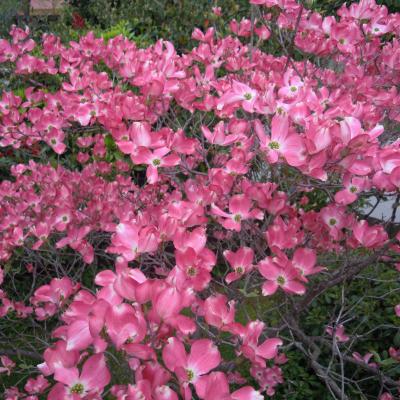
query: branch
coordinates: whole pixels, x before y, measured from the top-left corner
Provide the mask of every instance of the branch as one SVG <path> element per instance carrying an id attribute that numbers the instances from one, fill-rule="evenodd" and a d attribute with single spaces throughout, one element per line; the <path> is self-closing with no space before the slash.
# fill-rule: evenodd
<path id="1" fill-rule="evenodd" d="M 287 316 L 287 322 L 289 328 L 297 339 L 310 350 L 312 350 L 312 353 L 308 353 L 303 349 L 304 354 L 310 357 L 310 362 L 311 366 L 317 375 L 319 377 L 324 381 L 329 390 L 330 390 L 342 400 L 349 400 L 348 396 L 344 392 L 337 384 L 328 374 L 326 369 L 317 361 L 320 354 L 321 350 L 312 339 L 303 332 L 299 326 L 296 320 L 291 316 Z"/>
<path id="2" fill-rule="evenodd" d="M 315 287 L 308 291 L 304 298 L 297 307 L 297 312 L 300 312 L 307 308 L 313 301 L 327 290 L 331 288 L 340 284 L 345 281 L 350 280 L 359 273 L 365 268 L 369 266 L 380 258 L 380 256 L 386 252 L 388 245 L 386 245 L 378 252 L 362 260 L 350 265 L 346 265 L 342 268 L 331 275 L 328 279 L 318 283 Z"/>
<path id="3" fill-rule="evenodd" d="M 23 350 L 0 349 L 0 355 L 13 356 L 20 356 L 32 358 L 32 359 L 42 361 L 43 359 L 42 355 L 38 353 L 29 351 Z"/>
<path id="4" fill-rule="evenodd" d="M 400 382 L 396 381 L 389 377 L 385 375 L 377 368 L 372 367 L 368 365 L 369 364 L 357 360 L 352 357 L 344 355 L 343 358 L 346 361 L 354 364 L 362 368 L 366 371 L 377 376 L 380 380 L 382 382 L 389 385 L 399 388 L 400 386 Z"/>
<path id="5" fill-rule="evenodd" d="M 299 26 L 299 25 L 304 7 L 302 3 L 300 6 L 300 7 L 296 22 L 294 31 L 289 48 L 287 54 L 287 58 L 286 63 L 284 68 L 284 72 L 286 72 L 287 69 L 294 50 L 294 45 L 295 37 L 296 37 Z"/>

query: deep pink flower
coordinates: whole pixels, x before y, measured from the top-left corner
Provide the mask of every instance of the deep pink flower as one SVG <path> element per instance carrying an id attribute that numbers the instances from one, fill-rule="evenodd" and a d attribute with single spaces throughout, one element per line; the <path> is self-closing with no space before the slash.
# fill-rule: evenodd
<path id="1" fill-rule="evenodd" d="M 163 347 L 162 356 L 163 360 L 168 369 L 176 374 L 180 380 L 180 381 L 193 383 L 195 387 L 200 377 L 208 373 L 219 365 L 221 361 L 221 357 L 217 348 L 211 340 L 205 339 L 196 340 L 192 343 L 189 355 L 186 352 L 183 343 L 177 339 L 172 337 L 168 341 L 167 345 Z"/>
<path id="2" fill-rule="evenodd" d="M 223 253 L 225 258 L 226 258 L 233 270 L 234 271 L 227 275 L 225 279 L 228 284 L 240 278 L 245 274 L 250 271 L 253 267 L 252 262 L 253 264 L 254 253 L 252 249 L 248 247 L 242 247 L 235 252 L 227 250 Z"/>
<path id="3" fill-rule="evenodd" d="M 204 316 L 207 323 L 214 326 L 223 331 L 229 331 L 231 323 L 234 323 L 235 313 L 235 301 L 232 300 L 228 302 L 226 296 L 220 294 L 216 294 L 218 295 L 208 297 L 204 303 Z"/>
<path id="4" fill-rule="evenodd" d="M 243 342 L 240 350 L 246 358 L 247 358 L 253 363 L 261 367 L 265 367 L 265 360 L 270 360 L 277 356 L 278 352 L 278 347 L 283 344 L 282 340 L 278 338 L 271 338 L 267 339 L 261 344 L 258 343 L 261 334 L 265 326 L 263 322 L 257 320 L 249 322 L 245 328 L 240 334 Z"/>
<path id="5" fill-rule="evenodd" d="M 231 197 L 229 201 L 229 209 L 230 213 L 225 212 L 218 207 L 214 204 L 212 204 L 211 209 L 212 214 L 219 216 L 221 225 L 228 229 L 232 229 L 239 232 L 241 229 L 241 224 L 242 220 L 251 219 L 262 219 L 264 215 L 262 211 L 255 208 L 251 209 L 251 200 L 247 197 L 242 194 L 240 195 L 236 195 Z"/>
<path id="6" fill-rule="evenodd" d="M 101 394 L 110 381 L 111 377 L 106 365 L 104 354 L 98 354 L 89 357 L 83 365 L 81 373 L 79 371 L 76 367 L 70 368 L 60 367 L 55 370 L 54 378 L 58 383 L 53 387 L 48 396 L 48 400 L 73 399 L 79 399 L 91 394 Z"/>
<path id="7" fill-rule="evenodd" d="M 0 374 L 6 372 L 8 376 L 10 375 L 12 370 L 16 365 L 10 358 L 4 355 L 2 356 L 0 356 L 0 359 L 2 366 L 0 366 Z"/>
<path id="8" fill-rule="evenodd" d="M 345 334 L 345 330 L 343 325 L 339 325 L 335 327 L 334 328 L 329 326 L 329 327 L 326 328 L 326 332 L 330 335 L 332 336 L 335 335 L 336 340 L 339 342 L 346 342 L 351 339 L 350 338 L 349 336 Z"/>
<path id="9" fill-rule="evenodd" d="M 387 241 L 388 237 L 387 233 L 382 226 L 369 226 L 367 220 L 361 220 L 363 221 L 356 222 L 353 227 L 353 234 L 356 240 L 363 246 L 367 248 L 375 248 L 383 245 Z"/>
<path id="10" fill-rule="evenodd" d="M 131 156 L 132 161 L 136 164 L 146 164 L 148 165 L 146 174 L 149 184 L 153 184 L 157 182 L 159 178 L 158 175 L 158 168 L 163 167 L 169 167 L 178 165 L 180 162 L 180 157 L 176 154 L 167 154 L 171 151 L 166 147 L 159 148 L 153 151 L 147 148 L 143 147 L 139 147 L 137 151 L 133 154 Z"/>
<path id="11" fill-rule="evenodd" d="M 247 85 L 238 81 L 234 80 L 232 84 L 231 90 L 229 90 L 221 96 L 218 101 L 217 108 L 218 110 L 222 110 L 225 106 L 230 105 L 234 103 L 240 103 L 244 110 L 250 113 L 254 112 L 255 103 L 256 103 L 258 95 L 257 91 L 251 88 Z"/>
<path id="12" fill-rule="evenodd" d="M 258 263 L 258 269 L 262 276 L 268 280 L 262 285 L 262 294 L 266 296 L 274 294 L 280 286 L 285 292 L 289 293 L 301 295 L 305 293 L 305 287 L 300 281 L 301 276 L 298 270 L 292 266 L 288 260 L 281 257 L 267 257 Z"/>
<path id="13" fill-rule="evenodd" d="M 116 232 L 112 238 L 112 246 L 109 247 L 108 251 L 120 254 L 128 261 L 133 261 L 141 252 L 152 252 L 156 250 L 158 246 L 157 236 L 148 228 L 141 229 L 140 225 L 135 222 L 126 223 L 120 223 L 116 228 Z"/>
<path id="14" fill-rule="evenodd" d="M 297 134 L 293 133 L 289 133 L 288 117 L 276 115 L 272 118 L 271 129 L 271 135 L 267 136 L 261 123 L 258 119 L 255 122 L 255 129 L 259 139 L 261 149 L 265 151 L 267 158 L 270 163 L 274 163 L 279 162 L 280 158 L 285 159 L 288 164 L 292 166 L 298 166 L 303 165 L 306 161 L 306 149 L 302 138 Z"/>
<path id="15" fill-rule="evenodd" d="M 304 281 L 307 282 L 306 276 L 311 275 L 318 273 L 325 268 L 315 266 L 317 260 L 315 252 L 313 249 L 305 248 L 299 248 L 295 250 L 293 257 L 292 262 L 293 267 L 300 271 L 300 274 Z"/>

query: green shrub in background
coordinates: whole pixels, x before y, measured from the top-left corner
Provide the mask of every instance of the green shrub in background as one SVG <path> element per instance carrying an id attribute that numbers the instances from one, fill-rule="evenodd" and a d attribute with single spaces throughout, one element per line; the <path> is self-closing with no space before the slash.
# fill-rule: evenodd
<path id="1" fill-rule="evenodd" d="M 5 35 L 8 31 L 10 26 L 18 21 L 18 20 L 24 12 L 27 16 L 28 9 L 28 5 L 26 1 L 22 0 L 0 0 L 0 35 Z"/>
<path id="2" fill-rule="evenodd" d="M 226 25 L 228 29 L 227 21 L 234 18 L 239 19 L 248 14 L 250 6 L 248 0 L 224 0 L 220 5 L 223 10 L 223 18 L 217 16 L 211 11 L 214 3 L 208 0 L 122 0 L 118 1 L 98 0 L 91 0 L 83 2 L 76 0 L 71 0 L 59 22 L 69 32 L 73 26 L 74 14 L 82 17 L 85 22 L 85 30 L 91 29 L 100 34 L 104 32 L 106 36 L 113 32 L 117 34 L 129 32 L 127 36 L 144 45 L 162 38 L 173 42 L 176 48 L 180 50 L 190 48 L 193 43 L 191 39 L 191 34 L 194 26 L 204 29 L 217 23 L 220 30 Z M 122 25 L 124 32 L 119 32 Z M 61 36 L 66 36 L 60 31 Z M 55 32 L 58 27 L 54 27 Z"/>
<path id="3" fill-rule="evenodd" d="M 154 40 L 162 38 L 172 41 L 178 49 L 190 47 L 191 43 L 190 37 L 194 26 L 205 28 L 217 24 L 220 31 L 233 18 L 239 20 L 250 15 L 250 7 L 249 0 L 89 0 L 85 1 L 77 0 L 69 0 L 70 7 L 84 18 L 90 26 L 95 26 L 101 29 L 108 29 L 123 20 L 127 22 L 134 35 L 145 35 Z M 350 4 L 350 1 L 338 0 L 303 0 L 306 6 L 324 14 L 332 14 L 344 3 Z M 400 11 L 400 0 L 377 0 L 377 3 L 386 5 L 392 11 Z M 212 11 L 213 6 L 220 6 L 223 14 L 221 18 L 215 15 Z"/>
<path id="4" fill-rule="evenodd" d="M 5 36 L 11 24 L 16 23 L 20 25 L 29 24 L 34 37 L 39 38 L 43 32 L 54 32 L 66 42 L 77 39 L 79 35 L 89 30 L 94 30 L 98 36 L 109 38 L 122 34 L 136 41 L 140 45 L 146 46 L 160 38 L 173 42 L 176 48 L 180 50 L 190 48 L 192 44 L 191 35 L 194 26 L 204 29 L 217 23 L 220 32 L 228 29 L 228 21 L 234 18 L 239 20 L 250 15 L 250 7 L 249 0 L 84 0 L 66 0 L 66 6 L 61 16 L 29 17 L 29 0 L 0 0 L 0 35 Z M 340 0 L 304 0 L 305 6 L 313 9 L 324 14 L 331 14 L 344 3 L 350 4 L 352 2 Z M 400 11 L 400 0 L 377 0 L 377 3 L 386 5 L 391 11 Z M 213 6 L 219 6 L 222 10 L 222 17 L 216 16 L 212 11 Z M 83 17 L 84 27 L 76 26 L 76 16 Z"/>

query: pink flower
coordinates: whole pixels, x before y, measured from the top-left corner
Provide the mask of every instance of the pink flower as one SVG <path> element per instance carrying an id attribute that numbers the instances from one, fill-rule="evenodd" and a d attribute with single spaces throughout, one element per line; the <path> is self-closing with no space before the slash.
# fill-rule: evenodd
<path id="1" fill-rule="evenodd" d="M 260 392 L 249 386 L 247 386 L 230 393 L 228 381 L 226 375 L 222 372 L 213 372 L 208 375 L 201 377 L 197 385 L 197 393 L 200 398 L 206 400 L 263 400 L 263 397 Z"/>
<path id="2" fill-rule="evenodd" d="M 266 395 L 270 396 L 274 396 L 277 384 L 283 383 L 283 376 L 282 371 L 276 364 L 272 367 L 261 367 L 257 365 L 252 365 L 250 372 L 251 374 L 257 382 L 261 389 L 261 390 L 265 390 Z M 274 363 L 277 364 L 277 358 L 282 355 L 279 355 L 274 358 Z"/>
<path id="3" fill-rule="evenodd" d="M 158 168 L 163 167 L 169 167 L 178 165 L 180 162 L 180 157 L 176 154 L 172 154 L 166 155 L 171 151 L 166 147 L 162 147 L 152 151 L 150 149 L 143 147 L 139 147 L 137 151 L 133 154 L 131 156 L 132 161 L 136 164 L 148 164 L 146 174 L 149 184 L 155 184 L 158 180 Z"/>
<path id="4" fill-rule="evenodd" d="M 279 216 L 274 219 L 273 223 L 269 226 L 265 234 L 268 244 L 273 251 L 277 251 L 285 249 L 290 249 L 295 247 L 299 243 L 303 240 L 303 234 L 300 229 L 300 220 L 292 219 L 285 222 L 282 217 Z"/>
<path id="5" fill-rule="evenodd" d="M 214 14 L 218 16 L 222 16 L 222 11 L 221 7 L 212 7 L 212 10 Z"/>
<path id="6" fill-rule="evenodd" d="M 204 314 L 206 322 L 210 325 L 214 326 L 223 331 L 229 331 L 231 323 L 234 323 L 235 313 L 235 301 L 232 300 L 228 302 L 226 296 L 220 294 L 216 294 L 218 295 L 208 297 L 204 303 Z"/>
<path id="7" fill-rule="evenodd" d="M 367 248 L 375 248 L 383 245 L 387 241 L 388 237 L 387 233 L 382 226 L 369 226 L 367 220 L 363 220 L 355 223 L 353 227 L 353 234 L 356 240 L 363 246 Z"/>
<path id="8" fill-rule="evenodd" d="M 321 209 L 320 214 L 322 220 L 329 229 L 330 233 L 333 238 L 337 240 L 341 233 L 341 229 L 345 226 L 346 220 L 345 209 L 343 207 L 336 206 L 332 204 L 328 206 Z"/>
<path id="9" fill-rule="evenodd" d="M 64 320 L 69 324 L 66 328 L 65 336 L 67 343 L 66 351 L 77 350 L 82 350 L 93 344 L 97 351 L 104 351 L 108 344 L 100 337 L 100 334 L 105 322 L 105 316 L 109 314 L 110 304 L 103 300 L 96 300 L 92 298 L 79 300 L 76 296 L 74 301 L 70 306 L 64 315 Z"/>
<path id="10" fill-rule="evenodd" d="M 186 276 L 187 284 L 194 288 L 195 290 L 200 291 L 205 289 L 211 280 L 211 266 L 208 267 L 207 264 L 201 255 L 197 255 L 195 251 L 191 248 L 187 248 L 184 252 L 176 251 L 176 263 L 178 268 L 184 272 Z"/>
<path id="11" fill-rule="evenodd" d="M 117 349 L 120 349 L 125 342 L 132 343 L 139 343 L 144 339 L 147 329 L 146 322 L 142 313 L 139 307 L 134 307 L 125 303 L 123 303 L 110 307 L 105 315 L 105 325 L 107 329 L 107 333 Z"/>
<path id="12" fill-rule="evenodd" d="M 252 387 L 250 386 L 246 386 L 237 390 L 230 395 L 229 399 L 236 400 L 262 400 L 266 398 L 258 391 Z"/>
<path id="13" fill-rule="evenodd" d="M 262 40 L 267 40 L 270 38 L 271 34 L 271 32 L 269 28 L 264 25 L 262 25 L 258 27 L 253 28 L 258 37 Z"/>
<path id="14" fill-rule="evenodd" d="M 196 391 L 198 395 L 201 399 L 209 400 L 214 399 L 225 399 L 225 396 L 229 396 L 229 385 L 226 376 L 223 372 L 215 371 L 217 372 L 211 372 L 210 374 L 202 376 L 199 379 L 196 387 Z"/>
<path id="15" fill-rule="evenodd" d="M 373 356 L 373 354 L 371 353 L 367 353 L 363 356 L 361 356 L 361 354 L 357 352 L 353 352 L 355 353 L 352 353 L 353 358 L 358 361 L 366 364 L 371 367 L 376 368 L 379 366 L 376 363 L 370 362 L 370 360 Z"/>
<path id="16" fill-rule="evenodd" d="M 393 347 L 390 347 L 389 349 L 389 353 L 390 357 L 394 359 L 395 360 L 400 362 L 400 349 L 397 349 Z"/>
<path id="17" fill-rule="evenodd" d="M 340 129 L 339 134 L 341 139 L 346 146 L 351 140 L 360 135 L 363 133 L 360 121 L 356 118 L 352 117 L 346 117 L 338 124 L 340 125 Z"/>
<path id="18" fill-rule="evenodd" d="M 73 285 L 71 281 L 67 276 L 60 279 L 56 278 L 52 279 L 49 285 L 42 286 L 36 290 L 31 300 L 32 304 L 36 306 L 35 311 L 39 319 L 43 319 L 55 314 L 57 308 L 62 306 L 79 287 L 79 285 Z M 44 308 L 40 307 L 43 303 Z"/>
<path id="19" fill-rule="evenodd" d="M 347 205 L 352 203 L 357 200 L 359 193 L 366 189 L 368 185 L 368 181 L 363 177 L 352 177 L 348 174 L 344 178 L 343 182 L 345 189 L 338 191 L 335 195 L 335 200 L 338 204 L 343 205 Z"/>
<path id="20" fill-rule="evenodd" d="M 42 376 L 44 375 L 40 375 L 36 378 L 29 378 L 27 382 L 24 387 L 24 388 L 28 393 L 32 394 L 37 393 L 41 393 L 49 386 L 49 382 Z"/>
<path id="21" fill-rule="evenodd" d="M 286 85 L 281 88 L 278 92 L 278 96 L 285 97 L 291 99 L 299 96 L 301 89 L 304 85 L 304 84 L 299 76 L 297 75 L 290 77 L 288 73 L 285 73 L 284 78 L 284 80 Z"/>
<path id="22" fill-rule="evenodd" d="M 240 349 L 244 356 L 250 360 L 253 363 L 261 367 L 265 367 L 265 360 L 270 360 L 277 356 L 278 352 L 278 347 L 283 344 L 282 340 L 278 338 L 270 338 L 265 340 L 262 344 L 258 344 L 259 339 L 265 326 L 263 322 L 256 320 L 248 323 L 244 331 L 240 333 L 242 340 L 242 345 Z"/>
<path id="23" fill-rule="evenodd" d="M 276 114 L 272 119 L 271 128 L 271 135 L 267 136 L 261 123 L 258 119 L 255 122 L 255 129 L 260 141 L 260 148 L 265 151 L 268 161 L 272 164 L 278 162 L 280 158 L 284 158 L 289 165 L 297 167 L 303 165 L 306 161 L 306 149 L 303 140 L 299 135 L 294 133 L 290 134 L 289 129 L 288 118 L 285 116 L 280 116 Z"/>
<path id="24" fill-rule="evenodd" d="M 379 398 L 379 400 L 394 400 L 394 398 L 390 393 L 386 392 L 382 394 Z"/>
<path id="25" fill-rule="evenodd" d="M 251 88 L 247 85 L 243 83 L 233 80 L 231 90 L 229 90 L 222 95 L 218 101 L 217 106 L 217 110 L 222 110 L 225 106 L 230 105 L 234 103 L 240 103 L 244 110 L 253 114 L 256 101 L 258 96 L 257 91 Z"/>
<path id="26" fill-rule="evenodd" d="M 52 388 L 47 399 L 52 400 L 84 398 L 89 395 L 101 394 L 110 381 L 111 377 L 106 365 L 104 354 L 99 354 L 89 357 L 83 365 L 81 374 L 77 367 L 69 368 L 60 367 L 55 370 L 54 378 L 58 383 Z"/>
<path id="27" fill-rule="evenodd" d="M 234 272 L 228 274 L 225 279 L 228 284 L 238 279 L 239 279 L 253 268 L 252 261 L 253 263 L 254 253 L 252 249 L 248 247 L 242 247 L 235 252 L 227 250 L 223 252 L 224 256 L 227 260 L 231 266 Z"/>
<path id="28" fill-rule="evenodd" d="M 395 306 L 395 313 L 397 317 L 400 317 L 400 304 L 399 304 Z"/>
<path id="29" fill-rule="evenodd" d="M 152 252 L 156 250 L 158 246 L 157 238 L 150 228 L 140 229 L 140 225 L 134 222 L 119 223 L 116 228 L 116 232 L 112 238 L 112 245 L 107 250 L 111 252 L 120 254 L 128 261 L 134 260 L 138 254 L 145 252 Z"/>
<path id="30" fill-rule="evenodd" d="M 241 221 L 243 220 L 255 218 L 258 219 L 262 219 L 264 215 L 262 211 L 255 208 L 251 210 L 251 200 L 243 194 L 239 194 L 231 197 L 229 201 L 229 209 L 230 213 L 225 212 L 218 207 L 214 204 L 211 205 L 211 213 L 220 217 L 220 221 L 221 225 L 228 229 L 232 229 L 239 232 L 241 229 Z"/>
<path id="31" fill-rule="evenodd" d="M 10 375 L 12 370 L 16 365 L 10 358 L 4 355 L 5 356 L 0 356 L 0 360 L 3 366 L 1 367 L 0 365 L 0 374 L 6 372 L 8 376 Z"/>
<path id="32" fill-rule="evenodd" d="M 197 384 L 201 376 L 205 375 L 220 364 L 221 360 L 220 354 L 217 348 L 211 340 L 205 339 L 196 340 L 192 343 L 189 355 L 186 352 L 183 343 L 174 337 L 170 337 L 167 344 L 163 349 L 162 354 L 163 360 L 168 369 L 177 375 L 181 382 L 186 382 L 193 383 L 197 390 Z"/>
<path id="33" fill-rule="evenodd" d="M 121 303 L 123 299 L 134 301 L 136 298 L 136 289 L 147 280 L 144 274 L 138 269 L 129 268 L 124 265 L 117 264 L 116 269 L 116 273 L 110 270 L 104 270 L 98 273 L 95 278 L 95 283 L 98 285 L 104 287 L 97 293 L 97 298 L 106 300 L 109 303 L 113 305 L 117 305 Z"/>
<path id="34" fill-rule="evenodd" d="M 210 143 L 213 144 L 223 146 L 227 146 L 233 143 L 238 139 L 239 135 L 235 134 L 225 135 L 225 123 L 221 120 L 214 128 L 212 133 L 206 126 L 202 126 L 201 129 L 203 134 Z"/>
<path id="35" fill-rule="evenodd" d="M 258 263 L 258 269 L 262 276 L 268 280 L 262 285 L 262 295 L 267 296 L 274 294 L 280 286 L 287 293 L 300 295 L 304 294 L 306 289 L 303 284 L 299 282 L 300 275 L 297 269 L 292 266 L 290 262 L 281 256 L 282 257 L 267 257 Z"/>
<path id="36" fill-rule="evenodd" d="M 293 267 L 300 271 L 300 274 L 305 282 L 307 282 L 306 276 L 311 275 L 318 273 L 325 268 L 315 266 L 316 262 L 316 255 L 314 249 L 304 248 L 297 248 L 294 253 L 292 263 Z"/>
<path id="37" fill-rule="evenodd" d="M 329 326 L 329 327 L 326 328 L 326 332 L 330 335 L 332 336 L 334 335 L 337 341 L 340 342 L 346 342 L 351 339 L 346 335 L 344 331 L 344 327 L 343 325 L 339 325 L 334 328 Z"/>
<path id="38" fill-rule="evenodd" d="M 64 341 L 58 341 L 54 346 L 46 349 L 43 356 L 45 362 L 38 365 L 38 369 L 46 376 L 50 375 L 54 373 L 55 369 L 61 366 L 65 368 L 70 368 L 75 366 L 79 359 L 79 355 L 78 351 L 74 350 L 70 351 L 67 350 L 67 343 Z"/>

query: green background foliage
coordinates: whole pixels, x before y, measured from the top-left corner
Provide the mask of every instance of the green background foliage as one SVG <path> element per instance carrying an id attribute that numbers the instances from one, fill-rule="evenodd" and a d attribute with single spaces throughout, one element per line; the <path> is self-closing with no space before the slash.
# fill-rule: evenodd
<path id="1" fill-rule="evenodd" d="M 172 41 L 179 50 L 190 47 L 193 43 L 190 37 L 194 27 L 205 29 L 216 24 L 220 31 L 228 28 L 226 22 L 234 18 L 238 20 L 249 15 L 250 5 L 248 0 L 105 0 L 67 0 L 66 5 L 60 17 L 51 16 L 29 17 L 29 0 L 0 0 L 0 35 L 5 35 L 12 22 L 21 25 L 28 24 L 36 36 L 40 36 L 44 32 L 53 32 L 59 35 L 66 41 L 74 39 L 81 33 L 88 30 L 93 30 L 110 38 L 121 33 L 129 37 L 138 39 L 139 43 L 146 45 L 160 38 Z M 352 2 L 340 0 L 305 0 L 306 6 L 326 15 L 332 14 L 344 3 L 350 4 Z M 385 5 L 393 12 L 400 11 L 400 0 L 377 0 L 377 3 Z M 74 13 L 79 14 L 85 21 L 85 29 L 74 27 Z M 222 8 L 223 17 L 218 17 L 212 11 L 212 6 L 218 6 Z"/>

